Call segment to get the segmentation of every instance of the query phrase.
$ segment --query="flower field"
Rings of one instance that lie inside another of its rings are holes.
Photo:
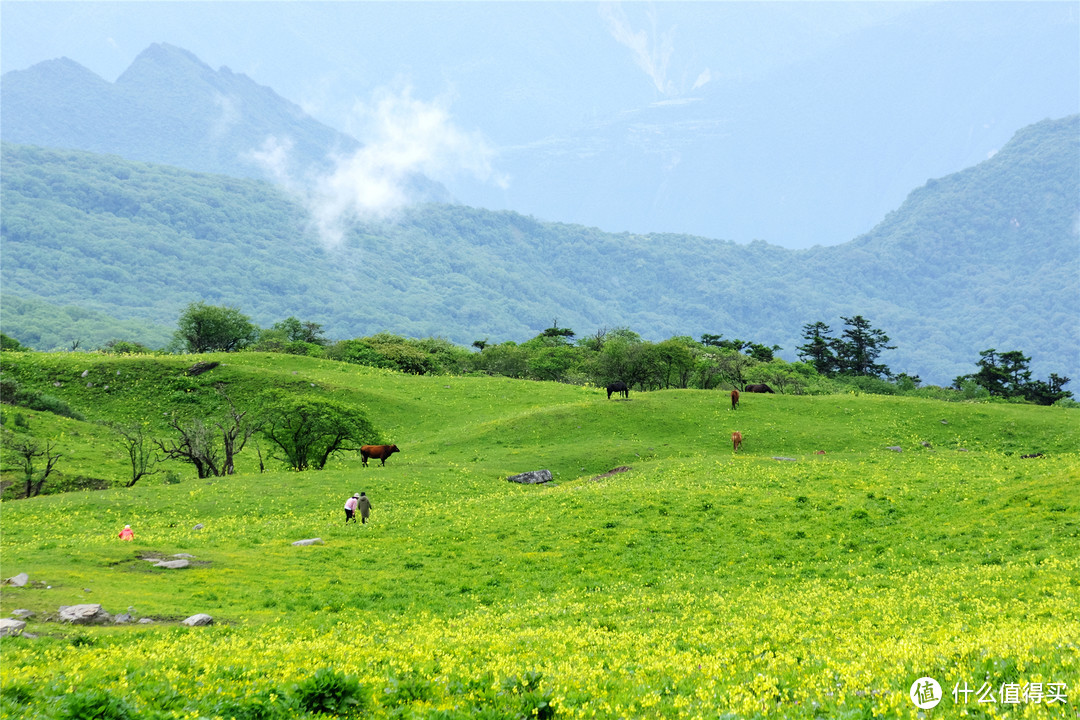
[[[410,377],[302,359],[230,356],[232,389],[301,381],[364,405],[376,426],[403,450],[383,467],[360,468],[359,458],[345,457],[319,472],[256,471],[249,456],[239,475],[198,481],[189,469],[180,481],[4,502],[0,543],[3,578],[25,571],[36,584],[0,591],[2,615],[22,607],[35,611],[22,637],[6,637],[0,646],[0,717],[13,718],[652,718],[1080,717],[1080,428],[1075,411],[1028,406],[951,404],[902,398],[749,396],[735,413],[718,393],[667,390],[609,402],[599,390],[499,379]],[[107,475],[122,466],[95,425],[31,417],[30,425],[65,433],[70,453]],[[155,391],[146,380],[90,402],[84,382],[63,398],[92,419],[138,413]],[[86,602],[156,620],[153,624],[75,627],[49,621],[59,606]],[[12,370],[47,387],[86,368],[52,356]],[[362,489],[373,499],[372,523],[343,526],[342,502]],[[908,693],[923,676],[941,684],[940,705],[921,711]],[[193,554],[196,565],[178,572],[152,568],[144,555]],[[556,482],[543,486],[511,486],[508,474],[550,467]],[[211,627],[183,628],[177,621],[198,612],[215,617]],[[726,439],[735,428],[747,439],[737,456]],[[130,522],[136,542],[120,543],[115,534]],[[320,536],[323,545],[294,547],[292,540]],[[113,365],[92,370],[117,377]],[[631,470],[597,478],[619,465]]]

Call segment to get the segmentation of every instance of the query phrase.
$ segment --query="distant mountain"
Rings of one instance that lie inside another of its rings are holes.
[[[1080,380],[1080,237],[1080,115],[1027,127],[989,161],[919,188],[872,232],[842,246],[792,251],[758,241],[745,245],[690,236],[613,234],[579,226],[542,222],[517,214],[438,204],[417,205],[393,221],[353,224],[339,246],[320,242],[303,207],[269,184],[122,160],[116,157],[3,144],[0,240],[4,332],[40,349],[95,343],[89,326],[66,323],[73,306],[116,318],[106,331],[157,345],[189,301],[236,305],[264,327],[291,315],[322,323],[332,338],[356,337],[385,330],[416,337],[441,336],[465,346],[477,339],[525,341],[553,322],[585,334],[601,327],[627,326],[649,339],[710,333],[783,346],[781,356],[794,360],[804,324],[821,320],[840,332],[842,316],[863,315],[888,333],[897,347],[880,358],[891,367],[942,384],[973,370],[979,351],[992,347],[1026,352],[1037,376],[1055,372]]]
[[[5,73],[0,80],[0,100],[3,106],[0,134],[6,142],[116,154],[126,158],[169,165],[202,172],[265,179],[272,177],[265,166],[254,155],[274,147],[289,146],[287,163],[274,169],[296,179],[330,169],[331,156],[351,153],[360,148],[360,142],[312,119],[298,106],[248,78],[224,68],[215,71],[186,50],[162,43],[152,45],[140,54],[115,83],[109,83],[70,59],[63,58],[41,63],[26,70]],[[413,178],[413,189],[425,200],[449,200],[445,188],[423,177]]]

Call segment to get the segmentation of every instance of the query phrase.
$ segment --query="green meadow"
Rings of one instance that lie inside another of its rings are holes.
[[[83,420],[3,405],[5,427],[55,441],[65,479],[78,476],[108,487],[2,502],[1,576],[26,572],[31,584],[0,590],[0,616],[25,608],[34,612],[21,636],[5,636],[0,647],[0,717],[9,718],[551,718],[1078,717],[1080,671],[1080,410],[1019,404],[958,403],[871,395],[746,395],[733,411],[726,392],[670,389],[608,400],[603,389],[488,377],[415,376],[311,358],[250,353],[158,358],[5,352],[2,376],[66,402]],[[225,408],[221,387],[242,410],[269,388],[333,399],[363,410],[384,441],[401,449],[382,466],[347,452],[320,471],[286,471],[248,442],[235,475],[199,480],[191,467],[176,463],[126,489],[127,456],[103,421],[138,423],[165,439],[169,412],[216,418]],[[155,622],[73,627],[55,621],[60,606],[82,603]],[[943,698],[935,710],[919,710],[908,696],[913,682],[926,675],[939,681]],[[368,525],[344,525],[343,501],[364,490],[375,506]],[[530,487],[506,482],[512,473],[550,469],[553,482]],[[145,560],[180,553],[194,555],[191,568],[165,571]],[[183,373],[196,360],[218,360],[218,368],[192,378]],[[199,612],[213,616],[213,626],[185,627],[180,621]],[[125,523],[134,527],[134,543],[116,538]],[[735,429],[745,438],[737,454],[729,438]],[[324,544],[292,546],[311,537]]]

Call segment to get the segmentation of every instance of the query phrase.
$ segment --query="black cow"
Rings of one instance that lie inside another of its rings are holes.
[[[625,399],[628,399],[629,390],[625,382],[618,381],[609,384],[606,386],[608,398],[610,400],[613,393],[621,393]]]
[[[762,383],[763,384],[753,384],[745,386],[745,392],[756,393],[775,393],[775,391],[766,384]]]

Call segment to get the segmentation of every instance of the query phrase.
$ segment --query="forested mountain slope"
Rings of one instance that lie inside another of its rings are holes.
[[[841,246],[794,251],[756,242],[746,245],[691,236],[614,234],[501,212],[438,204],[416,206],[392,221],[353,224],[340,246],[321,243],[301,206],[272,185],[89,154],[4,144],[2,202],[4,330],[38,348],[64,347],[72,340],[70,328],[45,317],[42,303],[99,312],[126,322],[171,328],[184,305],[195,300],[237,306],[263,327],[291,315],[323,323],[330,337],[353,337],[385,330],[413,336],[440,335],[463,345],[482,338],[524,340],[557,321],[583,335],[601,327],[628,326],[648,339],[715,333],[784,347],[781,355],[793,360],[803,324],[820,320],[840,329],[840,317],[862,314],[889,334],[897,348],[880,358],[891,367],[941,384],[973,369],[980,349],[1019,349],[1031,356],[1034,373],[1080,377],[1080,335],[1076,313],[1080,271],[1077,231],[1079,117],[1029,126],[991,159],[967,171],[928,183],[870,234]]]

